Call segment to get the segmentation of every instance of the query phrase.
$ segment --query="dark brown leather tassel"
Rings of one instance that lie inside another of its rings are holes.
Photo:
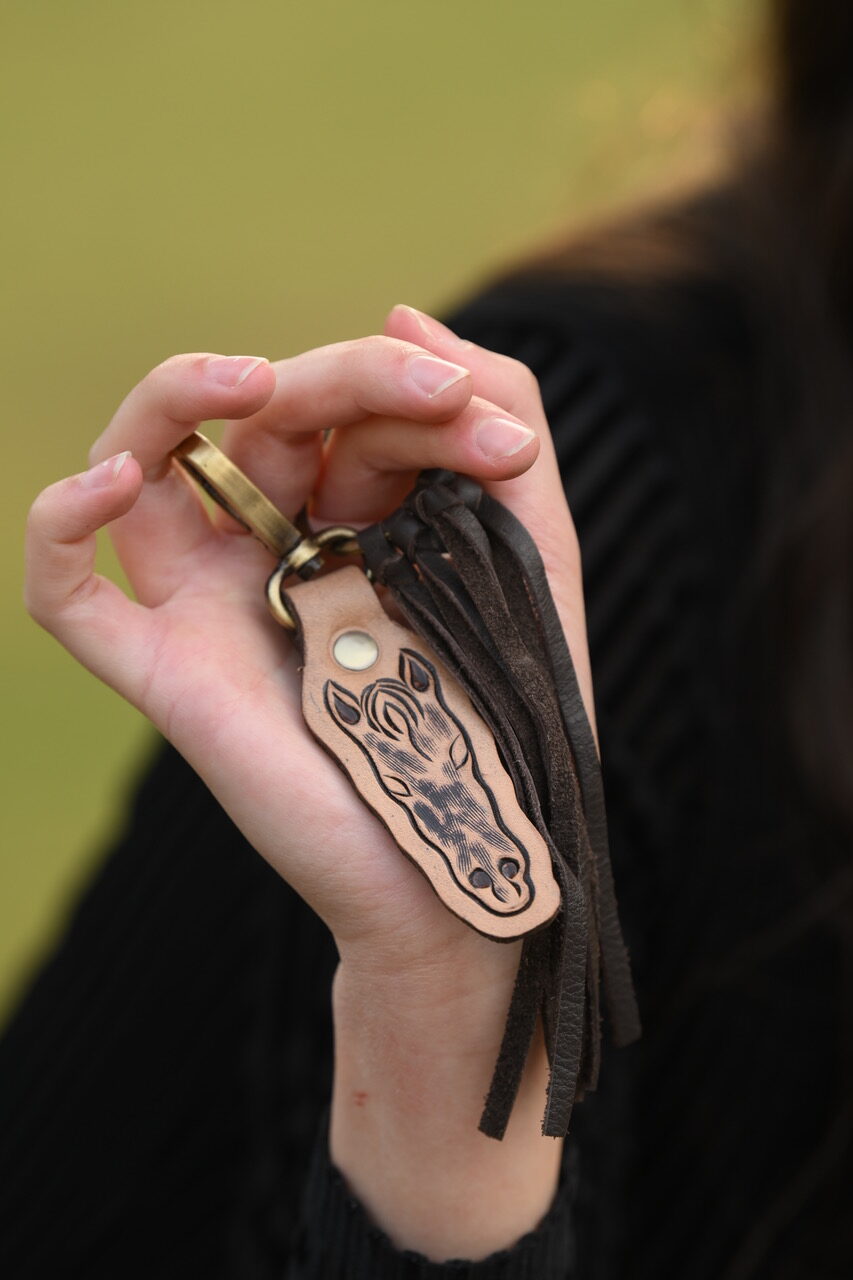
[[[445,471],[428,471],[397,512],[357,536],[373,580],[389,589],[411,627],[429,643],[467,692],[492,731],[522,808],[546,841],[561,894],[561,910],[551,925],[526,937],[500,1051],[479,1128],[489,1136],[502,1138],[515,1099],[539,1012],[542,1018],[551,1072],[543,1128],[545,1136],[562,1136],[567,1132],[574,1102],[596,1085],[600,1053],[600,982],[603,986],[614,1040],[625,1045],[640,1034],[639,1018],[613,890],[598,753],[536,544],[518,520],[470,479]]]

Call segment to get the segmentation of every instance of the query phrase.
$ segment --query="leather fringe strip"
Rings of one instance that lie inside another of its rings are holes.
[[[547,841],[563,907],[549,926],[525,937],[502,1042],[479,1127],[488,1136],[502,1139],[517,1094],[539,1012],[542,1018],[550,1071],[542,1134],[557,1137],[566,1135],[574,1103],[596,1085],[599,1067],[602,986],[614,1041],[621,1046],[639,1037],[640,1025],[627,954],[620,929],[609,856],[603,789],[597,751],[572,662],[536,545],[522,524],[473,480],[446,470],[424,471],[411,495],[390,517],[357,535],[372,579],[388,588],[411,627],[429,643],[461,683],[493,733],[524,810]]]

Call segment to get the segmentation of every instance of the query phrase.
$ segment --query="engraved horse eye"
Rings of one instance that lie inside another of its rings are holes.
[[[499,869],[502,875],[510,879],[514,879],[517,875],[519,871],[519,864],[515,860],[508,858],[503,858],[499,864]]]
[[[487,872],[480,867],[470,873],[469,881],[473,887],[482,889],[488,887],[491,883],[491,879]]]
[[[449,751],[450,758],[454,766],[458,769],[462,767],[467,761],[469,757],[469,752],[467,742],[462,734],[458,734],[454,739],[450,746]]]
[[[402,779],[394,775],[388,774],[383,775],[386,788],[389,793],[396,796],[406,797],[411,795],[411,790],[407,783]]]

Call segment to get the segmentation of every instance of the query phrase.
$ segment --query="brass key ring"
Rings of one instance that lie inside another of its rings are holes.
[[[331,526],[315,534],[304,535],[218,447],[200,432],[195,432],[173,449],[173,456],[216,503],[261,542],[280,562],[267,583],[267,600],[271,611],[278,621],[291,630],[295,628],[295,621],[281,600],[281,587],[285,579],[295,573],[304,579],[311,576],[322,567],[321,551],[328,547],[340,555],[359,551],[355,530],[345,526]]]
[[[291,553],[303,538],[302,534],[219,448],[200,432],[195,432],[173,449],[173,455],[209,495],[230,515],[248,530],[278,559]]]

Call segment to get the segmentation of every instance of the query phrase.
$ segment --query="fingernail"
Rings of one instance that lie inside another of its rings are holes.
[[[437,327],[431,324],[428,318],[425,314],[406,304],[397,304],[398,308],[407,312],[416,322],[424,334],[431,337],[437,336]]]
[[[431,356],[415,356],[409,364],[409,373],[416,386],[430,397],[434,397],[467,376],[470,372],[462,367]]]
[[[522,425],[499,417],[484,420],[476,431],[476,439],[478,446],[485,457],[491,460],[497,460],[514,455],[534,438],[536,432]]]
[[[220,385],[232,388],[240,386],[258,366],[269,363],[265,357],[242,356],[222,357],[215,356],[208,359],[205,363],[205,372],[206,376]]]
[[[402,309],[407,312],[413,317],[424,334],[433,339],[442,338],[446,341],[450,341],[461,349],[470,348],[473,344],[468,340],[462,339],[447,326],[424,313],[406,304],[396,304]]]
[[[115,482],[128,458],[132,456],[131,451],[127,450],[108,458],[92,467],[81,476],[81,485],[86,488],[94,489],[107,487]]]

